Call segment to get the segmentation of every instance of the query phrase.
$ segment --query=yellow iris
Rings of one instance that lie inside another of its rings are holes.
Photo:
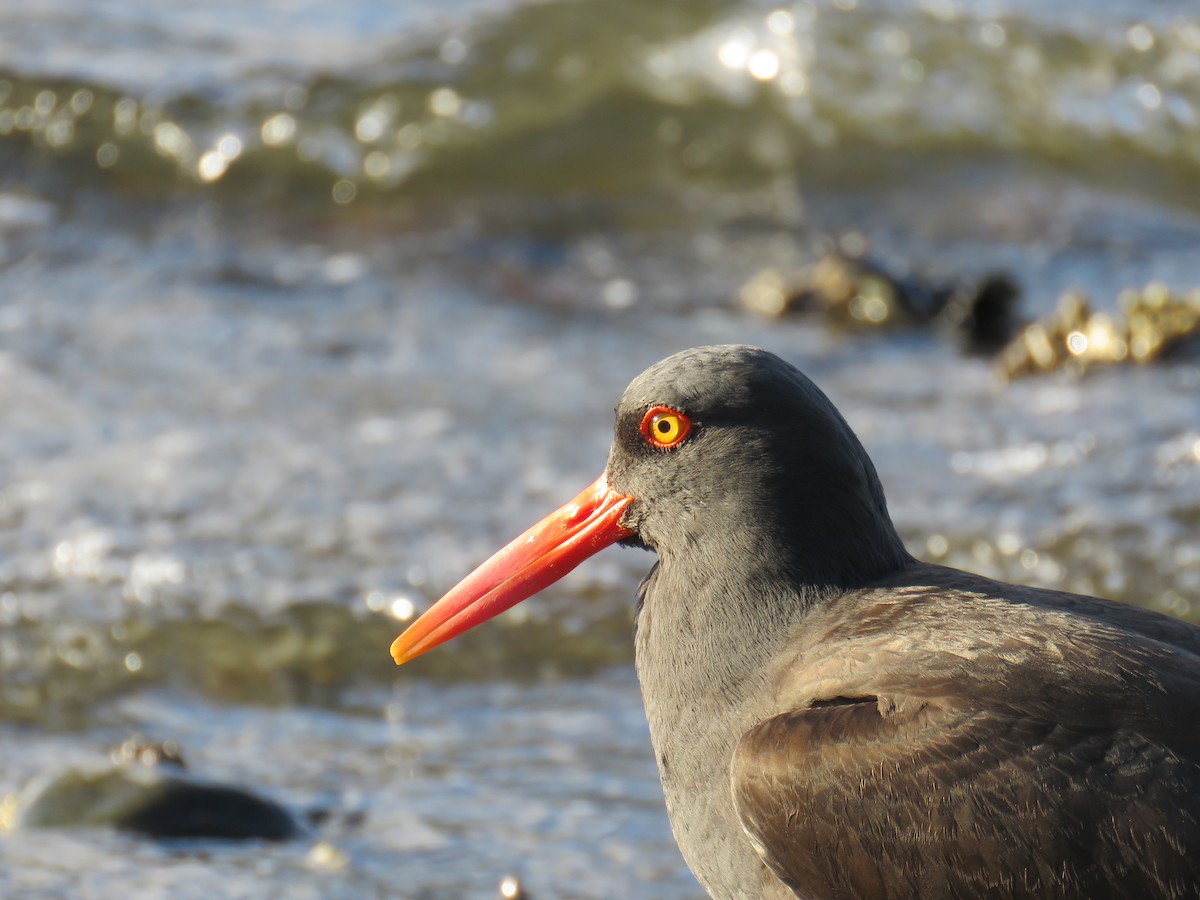
[[[690,420],[683,414],[665,407],[655,407],[648,411],[642,422],[641,433],[648,442],[661,449],[669,449],[679,444],[687,436],[691,426]]]

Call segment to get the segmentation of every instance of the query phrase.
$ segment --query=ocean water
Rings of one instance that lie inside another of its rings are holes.
[[[876,459],[900,532],[917,555],[1011,580],[1100,594],[1200,621],[1200,362],[1188,353],[1158,364],[999,382],[992,364],[936,330],[844,331],[814,317],[760,319],[738,307],[738,288],[764,268],[794,271],[850,233],[896,272],[960,279],[1003,270],[1021,286],[1024,317],[1044,315],[1065,288],[1087,291],[1097,308],[1115,310],[1119,291],[1159,280],[1178,292],[1200,286],[1200,12],[1178,3],[861,0],[792,3],[600,0],[440,4],[261,0],[191,8],[142,0],[0,2],[0,897],[490,897],[515,873],[534,897],[697,897],[669,834],[631,665],[632,595],[651,557],[615,548],[488,626],[397,671],[386,650],[404,623],[504,541],[591,482],[605,462],[613,404],[630,377],[686,345],[756,342],[797,363],[831,395]],[[132,735],[178,742],[196,774],[259,791],[322,822],[289,844],[159,843],[102,828],[22,829],[19,812],[38,782],[111,765],[111,750]]]

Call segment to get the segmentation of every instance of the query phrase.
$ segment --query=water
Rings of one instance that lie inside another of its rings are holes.
[[[1006,579],[1102,594],[1200,621],[1200,368],[1194,359],[999,384],[990,366],[935,332],[848,334],[809,318],[764,321],[737,310],[736,289],[763,267],[795,268],[852,228],[890,265],[952,276],[1003,268],[1021,283],[1025,315],[1041,315],[1071,285],[1112,309],[1118,290],[1160,280],[1179,290],[1200,285],[1200,15],[1174,4],[870,1],[806,4],[584,2],[433,4],[240,3],[190,11],[146,2],[0,4],[0,407],[0,800],[48,773],[107,765],[109,750],[132,733],[178,741],[200,774],[258,788],[299,812],[320,807],[331,817],[303,840],[279,846],[160,845],[102,830],[0,833],[0,894],[50,896],[491,896],[511,871],[538,897],[697,896],[669,835],[630,664],[630,607],[647,555],[609,550],[535,601],[398,671],[386,648],[407,619],[508,538],[591,482],[604,463],[614,402],[631,376],[670,351],[709,342],[753,341],[794,360],[827,390],[873,453],[901,533],[916,554]]]

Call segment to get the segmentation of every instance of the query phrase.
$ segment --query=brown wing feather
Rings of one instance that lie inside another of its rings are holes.
[[[739,742],[732,764],[734,800],[744,827],[775,874],[801,896],[817,898],[1136,897],[1140,899],[1200,897],[1200,747],[1165,747],[1131,730],[1070,727],[1007,711],[958,709],[915,700],[869,697],[783,713],[754,726]]]

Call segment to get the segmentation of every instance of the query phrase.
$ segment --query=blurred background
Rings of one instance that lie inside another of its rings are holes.
[[[686,346],[739,340],[763,345],[798,364],[832,396],[877,461],[900,532],[916,555],[1006,579],[1103,595],[1200,621],[1200,62],[1200,9],[1166,0],[806,0],[796,4],[719,0],[391,0],[216,0],[199,6],[150,0],[0,0],[0,895],[10,897],[493,897],[511,872],[535,898],[697,897],[669,834],[632,669],[630,630],[635,585],[653,561],[645,554],[610,549],[542,596],[398,671],[386,651],[403,624],[507,539],[590,483],[605,463],[613,403],[644,366]],[[283,842],[223,840],[275,814],[287,820]],[[217,786],[279,805],[228,816]],[[154,840],[198,815],[215,836]]]

